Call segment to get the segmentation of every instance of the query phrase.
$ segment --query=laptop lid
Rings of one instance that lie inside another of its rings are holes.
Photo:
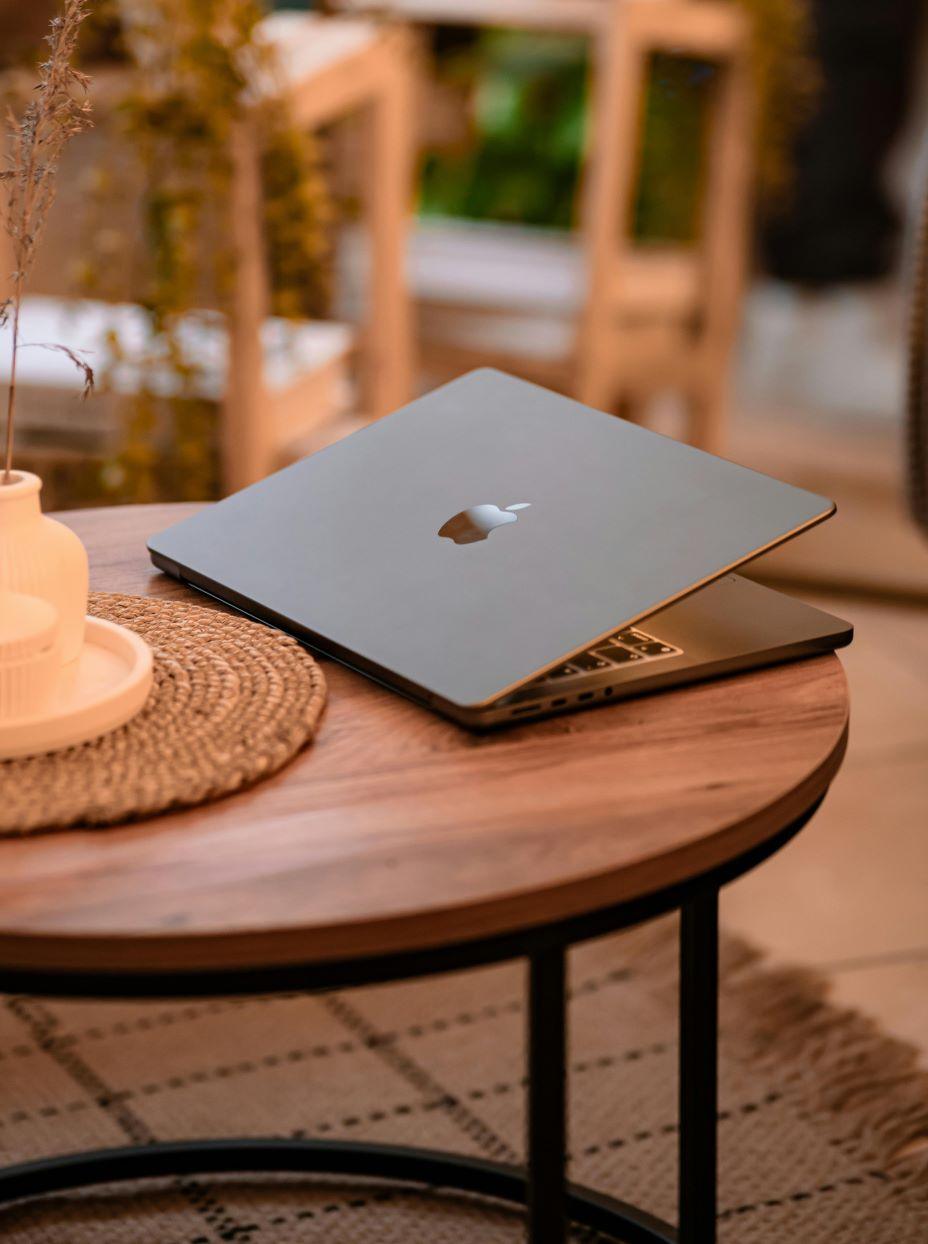
[[[833,503],[494,370],[482,369],[461,377],[393,414],[162,532],[148,543],[153,555],[187,575],[191,581],[361,667],[464,707],[484,705],[627,623],[632,623],[833,513]]]

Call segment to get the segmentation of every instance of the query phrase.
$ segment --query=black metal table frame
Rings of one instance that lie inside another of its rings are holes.
[[[144,999],[321,991],[405,979],[482,966],[507,959],[528,960],[528,1103],[526,1168],[451,1153],[375,1143],[255,1138],[166,1142],[53,1157],[0,1169],[0,1203],[98,1184],[163,1176],[275,1172],[359,1176],[474,1193],[527,1207],[528,1244],[564,1244],[569,1224],[586,1227],[624,1244],[714,1244],[716,1235],[718,987],[718,897],[721,886],[752,869],[786,844],[816,812],[823,795],[794,822],[759,847],[698,878],[595,913],[486,940],[353,961],[214,971],[83,973],[0,969],[1,992],[47,997]],[[638,1208],[566,1181],[566,952],[572,945],[644,922],[680,909],[679,1227],[672,1226]]]

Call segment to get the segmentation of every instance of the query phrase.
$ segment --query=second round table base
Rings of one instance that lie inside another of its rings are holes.
[[[472,1193],[524,1206],[528,1199],[528,1181],[524,1168],[455,1154],[401,1146],[351,1142],[249,1138],[166,1143],[95,1151],[34,1162],[6,1169],[0,1176],[0,1200],[6,1201],[95,1185],[146,1178],[246,1173],[291,1173],[365,1177]],[[676,1229],[633,1207],[585,1188],[567,1185],[567,1216],[572,1224],[588,1227],[623,1244],[677,1244]]]

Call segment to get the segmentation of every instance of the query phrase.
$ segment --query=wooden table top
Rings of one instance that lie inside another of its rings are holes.
[[[821,796],[841,763],[847,732],[848,694],[838,658],[828,655],[487,734],[474,735],[331,662],[324,662],[331,695],[316,742],[279,774],[247,791],[206,806],[109,829],[71,830],[0,842],[0,966],[71,970],[156,970],[278,965],[418,949],[504,933],[637,898],[731,860],[775,836]],[[195,509],[191,506],[154,506],[75,512],[60,516],[85,540],[90,556],[93,589],[178,598],[192,595],[149,565],[146,537]]]

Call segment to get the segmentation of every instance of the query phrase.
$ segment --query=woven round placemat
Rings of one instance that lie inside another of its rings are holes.
[[[154,650],[154,683],[143,711],[126,725],[94,741],[57,752],[0,763],[0,834],[18,834],[77,825],[102,826],[211,800],[243,788],[279,770],[313,737],[325,700],[325,680],[320,666],[292,639],[240,616],[185,603],[103,593],[90,593],[89,612],[124,626],[142,636]]]

